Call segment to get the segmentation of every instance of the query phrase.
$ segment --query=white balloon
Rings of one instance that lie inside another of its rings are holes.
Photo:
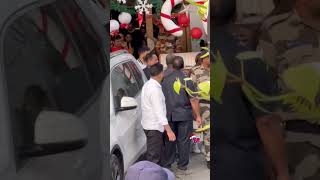
[[[120,26],[118,21],[116,20],[110,20],[110,32],[112,32],[118,30],[119,30]]]
[[[129,24],[131,22],[132,18],[132,17],[129,13],[124,12],[120,13],[120,14],[118,18],[119,22],[122,24]]]

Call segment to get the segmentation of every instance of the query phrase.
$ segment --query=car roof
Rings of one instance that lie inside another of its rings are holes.
[[[125,50],[120,50],[118,51],[112,52],[110,55],[110,69],[111,69],[116,65],[124,61],[132,60],[132,61],[136,60],[134,56],[133,56]]]

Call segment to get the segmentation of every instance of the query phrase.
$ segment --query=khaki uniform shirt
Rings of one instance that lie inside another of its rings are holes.
[[[320,62],[320,28],[316,28],[308,25],[303,21],[295,11],[270,17],[265,21],[262,27],[261,34],[259,41],[258,51],[261,51],[265,60],[270,66],[274,68],[277,76],[280,77],[282,73],[290,67],[292,67],[306,63],[316,62]],[[280,79],[279,82],[280,90],[285,91],[286,88]]]
[[[210,70],[206,69],[201,66],[197,66],[199,67],[196,67],[192,70],[191,75],[192,76],[190,76],[193,82],[197,85],[201,83],[206,81],[210,81]]]

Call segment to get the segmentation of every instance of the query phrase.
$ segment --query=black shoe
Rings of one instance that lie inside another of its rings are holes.
[[[210,168],[210,161],[207,161],[207,166],[209,170]]]

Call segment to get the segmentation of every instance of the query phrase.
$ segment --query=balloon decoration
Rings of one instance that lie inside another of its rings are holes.
[[[116,36],[119,32],[120,25],[118,21],[114,20],[110,20],[110,32],[111,36]]]
[[[193,0],[195,1],[190,0],[186,0],[186,1],[195,6],[198,7],[198,14],[201,19],[206,35],[207,33],[207,20],[208,14],[209,0]]]
[[[129,13],[124,12],[120,13],[120,14],[118,18],[119,22],[121,23],[120,26],[121,29],[128,29],[128,27],[132,19],[132,17]]]
[[[178,19],[178,25],[181,27],[189,27],[190,23],[190,19],[188,17],[186,13],[182,13],[184,14],[179,14]]]
[[[200,28],[196,27],[192,29],[191,28],[190,34],[191,32],[191,36],[192,38],[197,40],[201,38],[203,33],[202,34],[202,30]]]
[[[117,0],[118,3],[121,3],[126,4],[126,0]]]

